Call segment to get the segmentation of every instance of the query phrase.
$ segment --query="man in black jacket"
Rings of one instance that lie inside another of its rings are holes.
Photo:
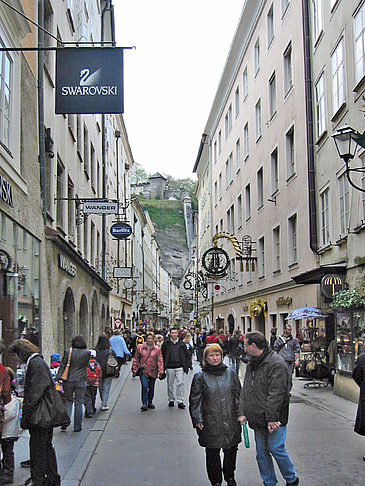
[[[285,449],[286,428],[289,413],[288,370],[284,360],[270,349],[264,336],[258,332],[250,332],[245,335],[244,340],[246,352],[252,357],[247,366],[244,384],[241,393],[239,407],[239,419],[241,423],[248,421],[249,425],[255,431],[256,451],[256,456],[261,476],[265,486],[274,486],[278,483],[273,464],[272,457],[273,455],[285,480],[287,486],[297,486],[299,481],[292,463]]]
[[[170,337],[163,342],[161,349],[164,363],[164,367],[167,375],[167,388],[169,407],[173,407],[175,402],[174,387],[174,383],[176,380],[176,400],[180,409],[185,409],[184,398],[184,373],[188,374],[189,364],[188,366],[189,360],[188,351],[185,343],[178,338],[178,328],[171,328],[170,333]]]

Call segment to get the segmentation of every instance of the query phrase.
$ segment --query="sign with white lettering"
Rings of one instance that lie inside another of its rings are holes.
[[[0,177],[0,199],[1,199],[12,207],[14,207],[13,196],[13,189],[9,182],[5,180],[1,175]]]
[[[77,114],[114,113],[122,114],[124,110],[123,103],[123,48],[92,48],[67,48],[56,52],[56,114],[77,113]]]
[[[89,200],[91,201],[84,201],[83,206],[83,212],[86,214],[117,214],[118,212],[118,203],[116,202],[109,202],[93,200]]]
[[[114,267],[113,270],[113,278],[131,278],[132,274],[131,267]]]
[[[76,266],[67,258],[64,255],[60,254],[59,255],[59,267],[67,273],[72,276],[76,276]]]
[[[119,239],[124,239],[128,238],[131,234],[132,233],[132,229],[130,225],[126,223],[122,222],[118,222],[111,226],[110,231],[110,232],[114,238]]]

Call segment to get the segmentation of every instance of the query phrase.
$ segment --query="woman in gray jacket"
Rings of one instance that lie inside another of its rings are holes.
[[[90,357],[90,351],[85,348],[87,348],[85,340],[81,335],[77,335],[72,339],[71,348],[66,350],[62,359],[61,365],[56,377],[56,381],[62,381],[61,377],[67,365],[69,356],[71,351],[70,363],[67,380],[63,382],[63,388],[64,392],[63,396],[68,414],[71,420],[73,404],[75,409],[74,418],[74,432],[78,432],[82,430],[83,406],[87,383],[87,367]],[[65,431],[67,427],[62,425],[61,429]]]
[[[199,444],[206,449],[206,467],[209,480],[213,486],[220,486],[222,482],[222,472],[228,486],[236,486],[234,475],[238,445],[241,441],[241,430],[238,420],[238,406],[241,388],[240,382],[236,373],[223,364],[223,350],[218,344],[211,344],[204,349],[202,371],[195,374],[192,382],[189,400],[190,405],[189,409],[193,426],[197,430]],[[222,468],[220,455],[220,449],[223,449],[224,456]]]

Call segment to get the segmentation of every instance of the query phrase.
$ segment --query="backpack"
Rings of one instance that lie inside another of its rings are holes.
[[[93,358],[92,357],[89,361],[87,368],[87,385],[89,385],[98,386],[100,381],[101,371],[101,369],[99,363]]]
[[[118,375],[118,362],[115,356],[111,350],[110,349],[106,364],[106,372],[107,376],[115,376],[117,373]]]

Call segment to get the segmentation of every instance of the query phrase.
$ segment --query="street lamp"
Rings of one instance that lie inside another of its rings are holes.
[[[346,175],[349,183],[356,189],[360,191],[365,192],[365,187],[358,186],[352,181],[351,177],[351,173],[354,172],[361,173],[365,175],[365,167],[351,167],[350,162],[355,156],[358,145],[363,146],[363,135],[360,134],[352,128],[346,125],[337,130],[337,132],[332,135],[339,157],[344,160],[346,168]]]

